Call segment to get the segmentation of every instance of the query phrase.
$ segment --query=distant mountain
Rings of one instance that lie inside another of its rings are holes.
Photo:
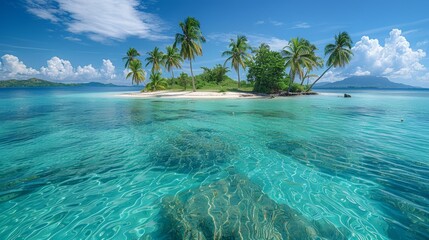
[[[91,82],[87,83],[78,84],[79,86],[94,87],[121,87],[123,86],[115,85],[111,83],[106,84],[98,82]]]
[[[52,82],[40,79],[34,78],[30,78],[32,79],[24,80],[14,80],[16,79],[8,80],[1,80],[0,83],[0,88],[26,87],[75,87],[79,86],[86,87],[122,87],[111,83],[107,84],[97,82],[81,83],[72,83],[68,84],[64,83]]]
[[[329,83],[319,83],[314,86],[314,88],[333,89],[337,89],[352,88],[354,89],[359,88],[368,88],[391,89],[404,89],[417,88],[412,86],[398,83],[391,82],[388,78],[383,77],[367,76],[353,76],[340,81]]]

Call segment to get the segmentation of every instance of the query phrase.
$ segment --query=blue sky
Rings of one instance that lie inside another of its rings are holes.
[[[388,77],[393,81],[419,86],[429,87],[429,62],[427,54],[429,46],[429,16],[426,12],[429,4],[422,0],[360,1],[294,1],[211,1],[207,0],[195,1],[186,0],[176,1],[152,0],[148,1],[126,0],[16,0],[18,1],[0,1],[0,55],[1,59],[0,72],[0,79],[39,77],[44,79],[62,82],[83,82],[94,81],[130,84],[130,80],[125,80],[122,58],[129,47],[134,47],[143,55],[157,46],[163,49],[173,42],[174,34],[180,31],[178,24],[188,16],[195,16],[201,23],[201,28],[207,40],[203,47],[204,55],[196,59],[194,66],[197,73],[201,71],[200,66],[210,67],[225,60],[220,55],[227,48],[229,40],[239,34],[247,35],[251,45],[256,46],[263,42],[268,44],[275,50],[279,50],[286,45],[289,39],[297,36],[306,38],[318,46],[320,56],[325,45],[332,41],[334,35],[341,31],[348,31],[354,42],[354,58],[350,65],[343,69],[334,69],[325,76],[323,81],[335,81],[351,75],[375,75]],[[185,62],[182,69],[175,72],[189,71],[189,63]],[[235,72],[230,72],[231,77],[236,78]],[[170,75],[164,71],[165,77]],[[315,73],[322,73],[322,69]]]

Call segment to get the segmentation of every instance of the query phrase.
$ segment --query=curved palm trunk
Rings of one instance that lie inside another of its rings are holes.
[[[192,60],[190,60],[190,67],[192,79],[193,91],[194,93],[196,90],[195,85],[195,81],[193,72],[192,67]]]
[[[308,93],[317,82],[318,81],[334,66],[332,65],[330,66],[316,79],[311,85],[308,89],[307,91]]]
[[[301,80],[301,85],[302,87],[305,80],[308,76],[308,71],[307,71],[304,76]]]
[[[241,85],[240,84],[240,74],[239,67],[237,71],[238,75],[238,87],[239,89]]]

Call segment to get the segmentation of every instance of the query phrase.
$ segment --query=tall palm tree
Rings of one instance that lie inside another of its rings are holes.
[[[161,71],[161,67],[164,66],[164,55],[162,51],[160,51],[158,47],[155,47],[153,51],[147,53],[149,56],[145,59],[147,62],[146,67],[151,64],[152,64],[152,68],[151,71],[152,73]]]
[[[196,92],[195,83],[195,79],[192,68],[192,62],[195,58],[195,56],[201,56],[203,53],[201,44],[205,42],[205,39],[200,29],[200,24],[198,20],[192,17],[187,17],[184,22],[180,22],[179,25],[181,27],[182,33],[177,33],[175,37],[175,41],[172,47],[175,47],[179,44],[181,45],[180,52],[181,56],[185,59],[189,60],[192,79],[193,91]]]
[[[132,79],[132,84],[134,84],[134,83],[138,85],[145,80],[145,72],[142,67],[142,63],[137,59],[133,59],[133,60],[129,62],[128,69],[129,67],[130,71],[127,75],[126,78],[127,80],[130,76]]]
[[[181,63],[183,62],[183,58],[181,57],[179,52],[178,49],[172,46],[167,46],[166,49],[166,53],[164,56],[164,60],[165,66],[167,71],[172,73],[172,78],[174,78],[174,72],[171,70],[174,68],[181,68]]]
[[[240,65],[244,70],[246,67],[246,62],[249,60],[250,56],[247,52],[250,48],[247,42],[247,38],[244,36],[237,36],[237,40],[235,42],[232,38],[230,44],[229,43],[230,50],[224,51],[221,56],[228,56],[228,57],[225,62],[224,65],[229,61],[231,61],[231,65],[233,69],[234,68],[237,73],[238,77],[238,89],[240,86]]]
[[[149,91],[164,90],[166,89],[167,85],[167,81],[163,78],[162,77],[160,72],[152,72],[150,76],[150,78],[151,82],[147,84],[145,88],[149,90]]]
[[[127,62],[125,62],[125,68],[128,68],[130,62],[135,59],[139,56],[140,56],[140,53],[134,48],[129,48],[129,49],[126,54],[126,56],[122,58],[122,59]]]
[[[311,77],[317,77],[317,75],[311,74],[310,75],[311,71],[312,71],[317,68],[323,67],[324,63],[322,58],[316,55],[315,50],[316,52],[317,48],[314,44],[311,44],[308,40],[304,39],[302,44],[306,44],[308,46],[310,55],[313,61],[312,61],[310,65],[305,67],[304,71],[304,75],[302,79],[301,80],[301,87],[304,83],[305,79],[307,79],[307,80]]]
[[[302,80],[304,77],[304,68],[310,68],[314,63],[314,61],[311,52],[311,47],[307,44],[307,40],[300,38],[292,38],[288,45],[283,49],[282,53],[286,62],[286,67],[291,68],[289,73],[290,79],[287,94],[289,94],[290,90],[295,78],[297,75]]]
[[[341,32],[337,35],[335,35],[335,43],[326,45],[325,50],[325,56],[330,55],[326,63],[327,68],[310,86],[307,91],[310,91],[313,86],[333,67],[343,67],[350,62],[351,58],[352,58],[353,54],[351,50],[352,46],[352,41],[350,37],[347,32]]]

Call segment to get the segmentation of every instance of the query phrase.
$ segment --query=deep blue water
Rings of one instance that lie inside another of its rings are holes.
[[[347,99],[341,97],[342,91],[325,91],[322,95],[290,98],[219,100],[159,99],[140,99],[119,97],[120,92],[134,89],[114,88],[47,88],[43,89],[0,89],[0,239],[169,239],[179,236],[185,238],[202,234],[209,239],[224,237],[252,239],[302,239],[319,237],[329,239],[429,239],[429,90],[410,91],[348,90],[353,98]]]

